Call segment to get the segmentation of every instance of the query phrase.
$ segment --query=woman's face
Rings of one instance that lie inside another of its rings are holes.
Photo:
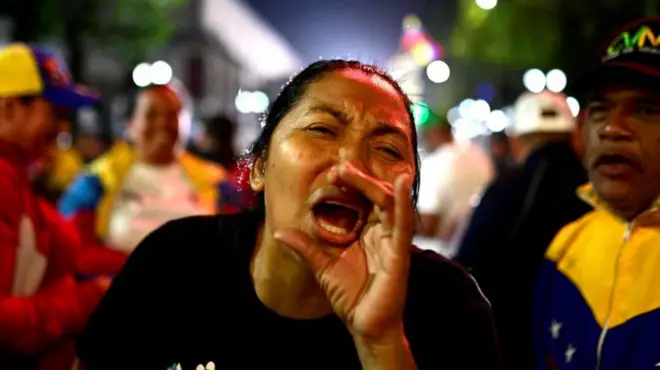
[[[363,227],[373,212],[372,206],[364,196],[346,184],[334,183],[328,180],[328,173],[333,166],[344,161],[350,162],[366,175],[390,185],[402,173],[414,174],[416,169],[411,127],[405,103],[390,84],[378,76],[370,76],[360,71],[344,70],[327,74],[307,87],[306,92],[295,106],[281,121],[272,136],[266,157],[257,161],[251,175],[251,184],[254,190],[265,192],[266,228],[271,232],[285,228],[296,228],[305,232],[323,245],[339,251],[359,238]]]

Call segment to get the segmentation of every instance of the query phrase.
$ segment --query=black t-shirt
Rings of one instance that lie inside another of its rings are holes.
[[[261,303],[254,290],[249,270],[249,264],[260,219],[252,212],[237,215],[193,217],[170,222],[147,237],[133,253],[100,304],[77,343],[79,357],[89,370],[106,369],[153,369],[164,370],[180,364],[182,370],[192,370],[212,362],[216,369],[361,369],[351,337],[340,319],[334,315],[319,319],[299,320],[281,317]],[[500,362],[488,304],[471,278],[457,265],[431,252],[423,252],[413,249],[404,322],[404,328],[415,360],[420,369],[497,369]]]

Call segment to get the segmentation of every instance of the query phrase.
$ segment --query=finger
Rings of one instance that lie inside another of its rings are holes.
[[[366,197],[376,205],[385,209],[391,209],[393,202],[393,188],[391,184],[381,181],[364,173],[348,162],[341,163],[336,172],[330,172],[334,182],[341,180],[361,191]]]
[[[408,251],[414,230],[414,220],[410,196],[412,188],[412,180],[411,176],[407,174],[403,174],[398,177],[395,182],[394,213],[393,245],[397,251]]]
[[[306,260],[311,269],[316,273],[321,273],[328,268],[332,261],[332,257],[316,244],[315,241],[306,234],[298,230],[292,229],[275,231],[274,238],[296,252]]]

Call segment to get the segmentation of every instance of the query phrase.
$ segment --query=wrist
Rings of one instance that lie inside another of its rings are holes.
[[[404,332],[402,323],[397,328],[388,331],[377,337],[369,337],[353,334],[353,338],[363,369],[368,370],[387,370],[391,369],[404,370],[410,370],[417,369]]]

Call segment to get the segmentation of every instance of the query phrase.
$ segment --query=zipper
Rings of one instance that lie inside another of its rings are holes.
[[[614,277],[613,282],[612,293],[609,300],[607,314],[607,318],[604,326],[599,337],[597,348],[597,353],[596,370],[600,370],[602,357],[602,352],[607,334],[609,329],[610,319],[611,314],[614,302],[615,291],[619,270],[619,261],[621,257],[623,249],[628,242],[630,238],[632,232],[633,226],[633,222],[626,223],[626,228],[621,247],[618,254],[614,268]]]

